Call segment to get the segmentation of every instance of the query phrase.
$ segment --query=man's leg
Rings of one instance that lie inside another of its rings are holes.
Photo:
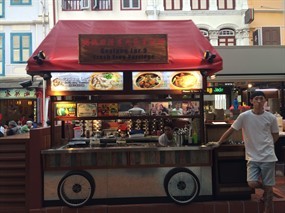
[[[271,213],[272,209],[273,195],[273,187],[271,186],[266,186],[262,187],[264,188],[264,213]]]
[[[248,183],[249,187],[253,189],[262,188],[263,190],[263,184],[259,181],[248,181]]]

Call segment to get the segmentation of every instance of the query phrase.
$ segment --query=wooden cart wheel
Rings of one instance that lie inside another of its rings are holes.
[[[187,204],[191,202],[195,197],[199,195],[200,188],[200,184],[198,179],[196,175],[190,170],[186,168],[175,168],[171,170],[170,170],[165,177],[164,182],[164,186],[166,193],[171,200],[178,204]]]
[[[86,204],[93,196],[95,189],[95,183],[93,177],[88,172],[84,171],[71,171],[66,174],[63,177],[60,181],[58,185],[58,189],[57,189],[60,200],[70,207],[80,207]]]

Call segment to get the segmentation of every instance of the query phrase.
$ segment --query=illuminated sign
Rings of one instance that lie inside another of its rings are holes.
[[[51,91],[93,91],[97,90],[104,91],[112,91],[123,90],[123,72],[93,72],[95,73],[90,72],[91,73],[53,73],[51,80]]]
[[[225,93],[226,92],[224,87],[208,87],[206,90],[207,93],[212,94],[218,94]]]
[[[56,116],[60,116],[75,117],[76,115],[76,103],[68,102],[63,102],[59,103],[56,103],[55,106],[55,112]]]
[[[195,90],[202,89],[203,87],[203,83],[202,76],[200,72],[201,71],[184,71],[172,72],[168,71],[164,72],[154,72],[148,71],[150,72],[133,72],[132,80],[133,86],[133,90],[189,90]]]
[[[212,92],[217,93],[223,93],[224,92],[224,88],[220,87],[218,87],[214,88],[214,91]]]

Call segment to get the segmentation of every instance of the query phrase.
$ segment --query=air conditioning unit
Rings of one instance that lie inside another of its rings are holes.
[[[263,45],[262,33],[262,29],[260,28],[256,29],[253,33],[253,45],[259,45],[259,46]]]
[[[81,0],[80,3],[81,10],[88,10],[90,7],[90,0]]]

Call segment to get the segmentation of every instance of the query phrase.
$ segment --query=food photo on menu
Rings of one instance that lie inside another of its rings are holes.
[[[135,80],[135,83],[136,87],[141,88],[159,88],[162,83],[162,75],[159,73],[139,73]]]
[[[60,116],[75,117],[76,115],[76,104],[74,103],[57,103],[55,106],[55,110],[56,116]]]
[[[118,112],[119,108],[117,103],[98,103],[98,109],[97,107],[98,113],[99,118],[101,116],[118,116]]]
[[[95,73],[91,75],[89,82],[89,87],[92,91],[92,89],[99,90],[110,90],[115,88],[118,87],[118,86],[122,80],[122,76],[118,73],[112,72],[105,72],[101,73]]]
[[[97,115],[97,104],[95,103],[77,103],[77,117],[96,117]]]

